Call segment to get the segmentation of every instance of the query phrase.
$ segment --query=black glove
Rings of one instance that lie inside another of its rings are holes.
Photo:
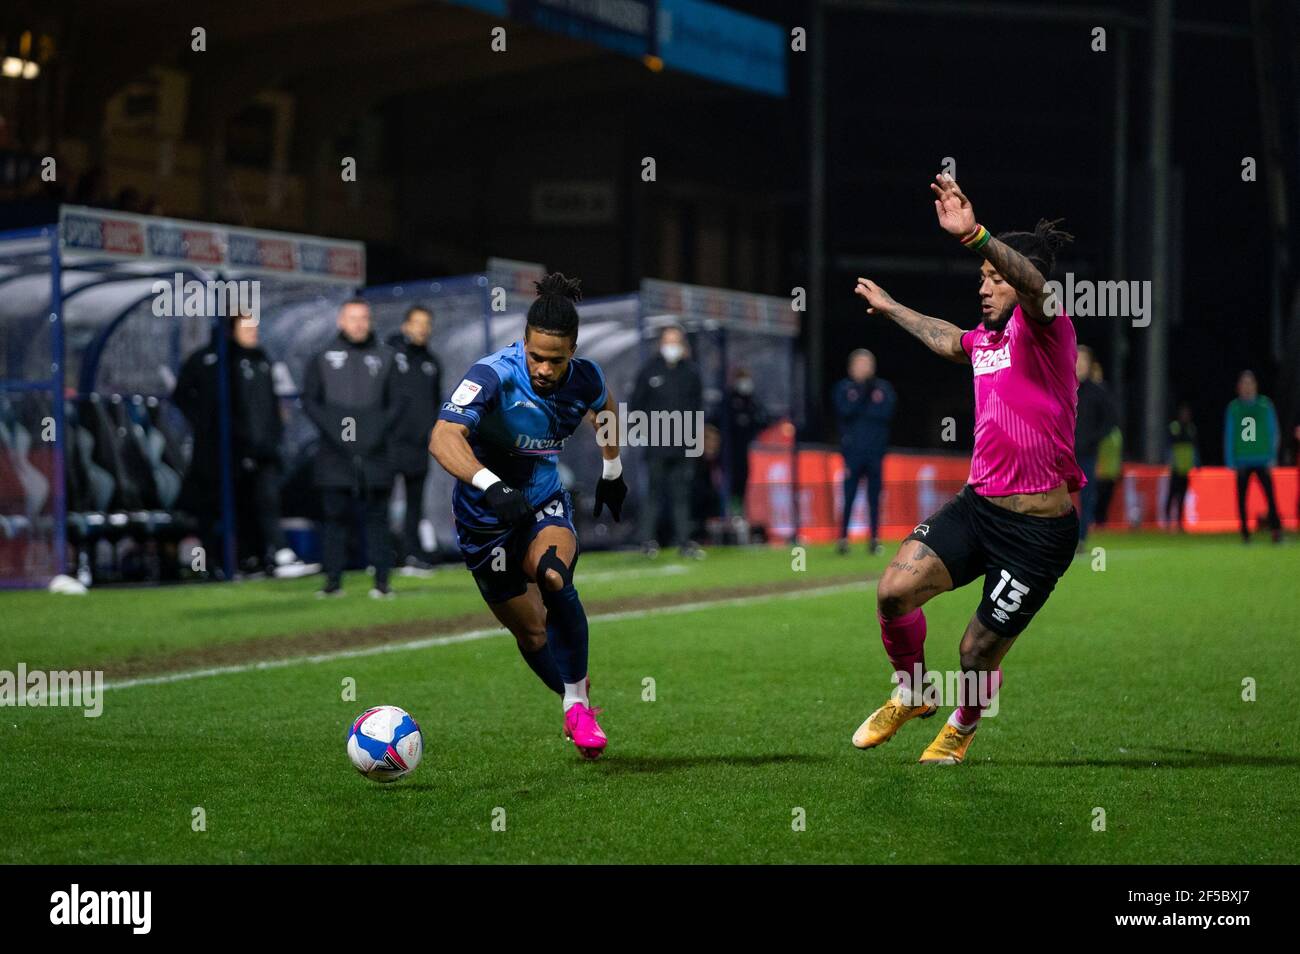
[[[596,490],[593,518],[599,518],[603,504],[607,506],[616,523],[621,520],[621,510],[628,491],[626,484],[621,474],[617,477],[612,479],[599,479]]]
[[[485,490],[485,500],[502,523],[513,524],[521,521],[532,515],[533,509],[528,503],[524,494],[508,485],[503,481],[498,480]]]

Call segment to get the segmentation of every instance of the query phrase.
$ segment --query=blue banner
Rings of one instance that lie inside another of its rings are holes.
[[[781,97],[787,95],[786,62],[788,42],[785,30],[778,24],[729,10],[703,0],[658,0],[658,54],[666,66],[710,79]]]
[[[600,46],[635,58],[658,57],[665,67],[781,98],[787,95],[786,58],[789,40],[785,29],[778,24],[724,8],[706,0],[451,0],[451,2]]]

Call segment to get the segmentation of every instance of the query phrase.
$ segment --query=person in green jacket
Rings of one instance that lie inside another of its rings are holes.
[[[1189,484],[1190,471],[1199,465],[1198,437],[1190,405],[1183,401],[1179,406],[1177,416],[1169,425],[1169,450],[1168,454],[1170,465],[1169,485],[1165,508],[1165,517],[1170,531],[1185,532],[1184,519],[1185,499]]]
[[[1271,401],[1258,393],[1257,380],[1252,371],[1241,372],[1237,387],[1238,397],[1227,406],[1225,418],[1224,453],[1226,465],[1236,471],[1237,495],[1241,534],[1244,542],[1250,542],[1250,527],[1246,506],[1249,483],[1252,474],[1259,480],[1268,505],[1268,519],[1274,543],[1280,543],[1282,538],[1281,524],[1270,469],[1276,462],[1280,434],[1276,412]]]

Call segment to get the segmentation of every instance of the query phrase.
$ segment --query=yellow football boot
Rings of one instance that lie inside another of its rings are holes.
[[[887,741],[908,721],[914,718],[927,718],[935,714],[937,710],[935,705],[907,706],[898,701],[896,697],[891,697],[886,703],[873,712],[855,732],[852,739],[853,745],[862,749],[868,749],[882,744]]]
[[[922,764],[941,765],[956,765],[962,762],[975,732],[962,733],[946,721],[937,737],[923,753],[918,761]]]

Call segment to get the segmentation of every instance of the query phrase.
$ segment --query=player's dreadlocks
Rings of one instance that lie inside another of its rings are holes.
[[[999,234],[997,238],[1013,249],[1026,256],[1039,270],[1045,279],[1050,278],[1054,267],[1057,252],[1067,244],[1074,241],[1074,235],[1056,228],[1064,219],[1049,220],[1040,219],[1032,232],[1014,231]]]
[[[527,327],[553,335],[577,338],[579,318],[574,304],[582,299],[580,280],[567,278],[562,272],[548,273],[543,279],[534,283],[539,296],[530,306],[527,315]]]

